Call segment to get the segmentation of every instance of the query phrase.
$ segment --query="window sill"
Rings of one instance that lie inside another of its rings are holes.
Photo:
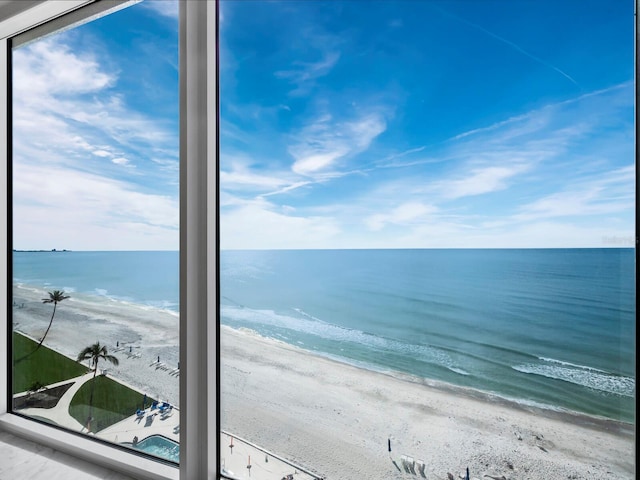
[[[179,476],[179,469],[147,458],[134,453],[130,453],[90,439],[54,428],[11,414],[0,415],[0,432],[7,432],[35,443],[62,452],[78,459],[78,478],[87,478],[87,473],[81,464],[87,462],[124,475],[143,480],[177,480]],[[45,471],[55,468],[43,451],[29,452],[29,466],[34,465],[34,471],[40,471],[34,456],[42,458],[42,466]],[[65,464],[63,468],[72,470],[77,466],[64,461],[60,461]],[[106,477],[96,476],[95,478],[121,479],[110,475]],[[22,467],[21,472],[26,473],[28,467]],[[30,474],[29,478],[42,478]]]

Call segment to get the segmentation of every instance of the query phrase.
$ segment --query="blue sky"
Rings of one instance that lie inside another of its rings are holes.
[[[177,4],[163,1],[141,3],[89,23],[17,48],[13,56],[13,217],[13,242],[16,249],[127,250],[176,250],[178,246],[179,210],[178,191],[178,79]]]
[[[220,216],[222,248],[308,248],[591,247],[631,246],[634,233],[633,1],[415,1],[290,1],[278,2],[222,1],[221,6],[220,84],[221,102]],[[14,86],[20,98],[14,107],[14,138],[24,139],[14,153],[15,248],[130,249],[175,249],[178,245],[177,27],[175,2],[161,1],[136,6],[87,25],[24,47],[16,52]]]

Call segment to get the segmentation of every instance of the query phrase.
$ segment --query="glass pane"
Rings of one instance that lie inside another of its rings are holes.
[[[12,136],[13,412],[178,463],[179,446],[179,211],[178,24],[176,3],[145,1],[12,49]]]
[[[257,478],[256,472],[271,472],[272,478],[386,479],[410,476],[432,478],[634,478],[635,411],[634,86],[633,2],[568,2],[350,1],[222,2],[220,60],[221,385],[222,469],[235,478]]]

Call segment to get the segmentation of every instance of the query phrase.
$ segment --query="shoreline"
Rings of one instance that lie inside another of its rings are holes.
[[[572,412],[549,410],[519,403],[487,392],[398,373],[378,372],[340,361],[246,330],[221,325],[220,369],[221,373],[221,429],[231,432],[331,480],[356,478],[381,479],[403,478],[401,454],[425,461],[427,478],[445,478],[450,471],[456,478],[468,465],[473,479],[488,475],[513,479],[585,478],[634,479],[635,467],[635,424]],[[74,294],[58,306],[54,322],[45,344],[73,358],[83,347],[98,340],[120,358],[120,367],[108,366],[109,374],[137,388],[179,407],[179,378],[153,366],[158,354],[166,363],[179,360],[178,318],[165,312],[118,302],[90,302]],[[15,328],[37,338],[46,328],[53,308],[40,302],[47,291],[26,286],[14,286],[14,301],[25,306],[14,306]],[[123,350],[115,351],[117,341]],[[393,452],[387,452],[390,440]]]
[[[604,415],[597,415],[568,409],[563,407],[536,403],[521,399],[507,397],[495,392],[424,377],[404,372],[371,367],[332,355],[326,355],[320,352],[305,349],[274,338],[264,336],[251,329],[241,328],[239,329],[222,324],[221,328],[227,328],[234,331],[244,331],[267,341],[278,342],[304,353],[364,371],[386,376],[401,381],[436,389],[454,395],[466,396],[481,401],[498,404],[511,408],[555,418],[559,420],[567,420],[571,419],[586,425],[593,424],[595,428],[604,428],[613,429],[620,432],[632,433],[635,428],[635,423],[608,417]]]
[[[472,477],[504,476],[510,479],[589,478],[632,479],[635,471],[635,426],[614,420],[594,418],[580,414],[550,411],[522,405],[467,388],[432,381],[415,382],[329,359],[274,339],[262,337],[250,330],[236,330],[223,325],[221,329],[222,428],[233,431],[331,479],[367,478],[374,479],[403,478],[399,469],[401,454],[425,461],[427,478],[447,478],[447,472],[457,477],[468,465]],[[387,443],[390,439],[393,452],[388,452]]]

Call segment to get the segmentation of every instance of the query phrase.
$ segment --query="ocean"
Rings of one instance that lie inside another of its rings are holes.
[[[14,251],[13,256],[13,283],[31,285],[49,290],[61,290],[71,294],[79,294],[86,298],[92,298],[102,301],[108,300],[141,304],[151,308],[157,308],[179,313],[179,252],[155,251],[114,251],[104,252],[82,251],[32,252]]]
[[[236,328],[244,327],[327,357],[377,371],[402,374],[417,379],[431,379],[486,392],[527,405],[562,411],[566,410],[635,423],[635,251],[631,249],[458,249],[454,250],[344,250],[222,251],[220,255],[221,323]],[[178,252],[14,252],[14,282],[70,292],[100,300],[126,301],[178,312]]]

